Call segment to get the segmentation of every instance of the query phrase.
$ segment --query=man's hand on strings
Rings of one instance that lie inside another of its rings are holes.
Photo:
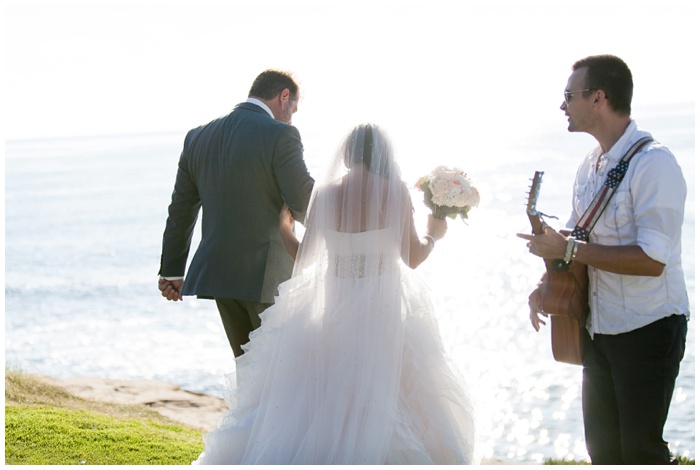
[[[523,239],[528,240],[527,246],[529,250],[533,255],[546,259],[563,259],[566,253],[567,240],[565,236],[549,226],[545,226],[542,234],[537,235],[518,233],[515,235]]]

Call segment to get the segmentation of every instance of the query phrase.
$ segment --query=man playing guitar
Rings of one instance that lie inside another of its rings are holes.
[[[599,144],[585,158],[579,167],[574,184],[572,217],[566,227],[575,228],[569,237],[545,226],[539,234],[517,234],[527,240],[530,253],[549,261],[560,259],[587,267],[589,312],[580,338],[583,369],[583,409],[586,445],[593,464],[669,464],[671,459],[667,443],[663,439],[663,431],[680,365],[685,349],[689,304],[681,262],[681,234],[686,194],[686,185],[681,169],[672,153],[638,128],[631,116],[632,76],[626,64],[616,56],[590,56],[575,63],[567,85],[561,109],[568,118],[568,131],[592,134]],[[576,231],[590,213],[595,213],[597,195],[603,191],[632,147],[639,144],[640,149],[624,168],[608,204],[597,210],[597,222],[583,238]],[[548,311],[539,291],[530,297],[531,322],[537,331],[544,322],[541,314]]]

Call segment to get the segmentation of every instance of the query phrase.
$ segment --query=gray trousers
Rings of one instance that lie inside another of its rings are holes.
[[[259,315],[272,304],[249,301],[227,298],[215,298],[225,331],[235,357],[241,356],[244,352],[241,346],[249,341],[249,334],[254,330],[259,327],[261,323]]]

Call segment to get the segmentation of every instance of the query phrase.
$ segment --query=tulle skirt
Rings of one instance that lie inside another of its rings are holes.
[[[428,289],[412,271],[398,267],[379,276],[356,277],[299,275],[282,284],[275,304],[262,314],[262,326],[252,334],[244,355],[237,358],[235,374],[228,375],[230,410],[221,417],[217,428],[204,436],[205,449],[195,464],[476,464],[474,410],[462,380],[449,363],[444,353]]]

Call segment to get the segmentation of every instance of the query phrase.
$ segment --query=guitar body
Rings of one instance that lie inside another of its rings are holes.
[[[575,365],[582,365],[582,355],[580,335],[583,334],[579,322],[568,317],[564,316],[550,316],[551,340],[552,351],[555,361]]]
[[[545,261],[548,277],[547,287],[541,294],[543,310],[550,315],[559,316],[566,316],[580,323],[585,326],[589,311],[588,302],[588,280],[587,267],[579,263],[573,262],[565,272],[559,272],[554,269],[551,261]]]
[[[588,300],[588,285],[587,266],[573,262],[568,270],[563,272],[558,272],[551,267],[551,262],[544,262],[547,267],[548,281],[542,285],[540,293],[544,312],[549,315],[551,327],[551,343],[553,356],[556,361],[576,365],[582,365],[582,356],[580,336],[583,332],[589,311]]]
[[[552,353],[556,361],[576,365],[582,365],[582,356],[580,335],[584,333],[585,324],[589,313],[588,294],[588,279],[587,266],[574,262],[570,265],[566,271],[560,272],[555,269],[553,260],[545,260],[547,275],[539,287],[539,293],[542,304],[543,311],[550,316]],[[536,172],[528,200],[528,215],[534,235],[543,233],[543,224],[539,214],[535,209],[535,205],[542,177],[542,172]]]

